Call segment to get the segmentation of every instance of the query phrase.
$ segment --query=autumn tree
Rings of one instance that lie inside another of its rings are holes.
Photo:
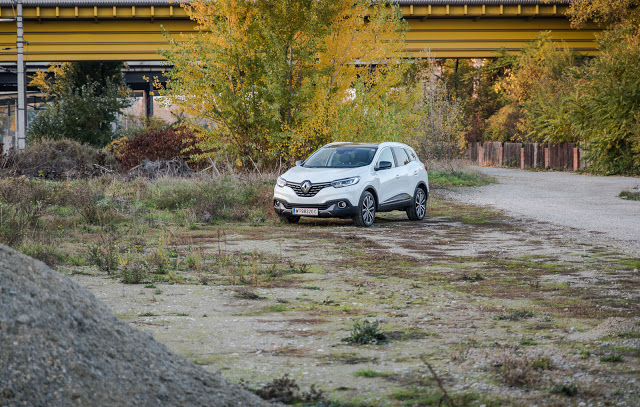
[[[72,62],[52,66],[46,71],[40,71],[35,74],[30,84],[37,87],[43,94],[48,103],[44,104],[44,110],[40,111],[29,126],[27,136],[30,140],[67,138],[101,147],[110,142],[114,136],[112,126],[118,113],[130,104],[128,97],[129,91],[124,82],[121,62]]]
[[[207,146],[243,159],[274,161],[280,158],[288,160],[303,157],[324,143],[334,140],[378,140],[404,138],[411,130],[417,118],[410,112],[415,98],[409,90],[413,81],[408,60],[403,58],[407,26],[398,7],[382,1],[373,3],[366,0],[195,0],[184,6],[191,17],[198,25],[199,33],[179,36],[168,35],[172,47],[163,53],[173,68],[169,73],[169,82],[162,93],[192,117],[205,120],[199,124],[209,135]]]

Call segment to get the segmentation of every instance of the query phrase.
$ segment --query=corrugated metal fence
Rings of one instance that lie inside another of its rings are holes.
[[[490,141],[482,143],[470,143],[467,150],[467,155],[470,160],[484,166],[494,166],[518,168],[544,168],[563,170],[576,170],[587,167],[582,157],[582,152],[577,144],[566,142],[555,144],[531,143],[506,143]]]

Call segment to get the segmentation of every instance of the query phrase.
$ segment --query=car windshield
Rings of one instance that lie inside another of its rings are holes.
[[[374,146],[344,145],[339,146],[327,146],[318,150],[313,154],[304,162],[303,167],[314,168],[352,168],[370,165],[378,148]]]

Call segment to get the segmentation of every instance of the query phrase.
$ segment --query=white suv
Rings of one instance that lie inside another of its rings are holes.
[[[401,143],[391,142],[375,144],[338,142],[326,145],[315,152],[305,162],[297,162],[295,167],[289,170],[278,178],[274,191],[274,208],[277,214],[288,223],[297,223],[302,216],[352,218],[357,225],[369,227],[373,224],[376,211],[382,212],[396,210],[405,210],[410,220],[422,220],[426,212],[426,204],[429,194],[427,167],[419,161],[413,148]]]

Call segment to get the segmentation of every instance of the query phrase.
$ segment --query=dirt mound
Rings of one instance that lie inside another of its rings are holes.
[[[170,352],[148,334],[133,328],[118,319],[88,291],[39,262],[0,244],[0,348],[0,406],[260,406],[269,404],[237,385],[230,384],[223,379]]]
[[[569,339],[583,341],[594,340],[609,336],[618,336],[626,334],[640,333],[640,318],[632,318],[612,317],[606,319],[596,327],[586,332],[573,334],[569,336]]]

